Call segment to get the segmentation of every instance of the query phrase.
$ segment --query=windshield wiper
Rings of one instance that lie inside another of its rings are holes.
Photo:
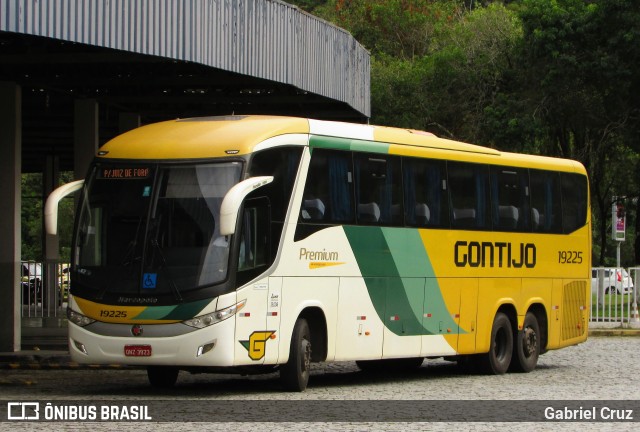
[[[135,255],[136,249],[138,242],[138,238],[143,218],[144,217],[140,216],[138,222],[135,233],[133,239],[129,243],[126,251],[122,259],[121,264],[122,266],[127,267],[131,266],[135,262],[140,260],[141,258],[140,256],[136,257]]]
[[[176,298],[180,302],[184,301],[177,286],[172,278],[165,258],[161,248],[158,242],[157,238],[152,238],[150,241],[151,245],[156,249],[160,258],[161,268],[165,273],[169,281],[169,283],[173,291]]]

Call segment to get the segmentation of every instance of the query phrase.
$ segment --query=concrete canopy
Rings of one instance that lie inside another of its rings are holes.
[[[14,82],[22,88],[22,172],[40,171],[44,154],[54,154],[60,158],[60,170],[70,170],[73,164],[73,107],[75,99],[95,99],[99,106],[99,138],[101,143],[117,134],[119,113],[137,113],[142,124],[171,118],[223,114],[278,114],[363,122],[370,116],[369,95],[369,54],[349,33],[278,0],[195,0],[187,2],[168,0],[62,0],[54,2],[31,0],[0,0],[0,81]]]

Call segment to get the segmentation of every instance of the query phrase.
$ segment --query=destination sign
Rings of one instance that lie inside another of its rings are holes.
[[[103,179],[145,179],[149,177],[151,173],[151,169],[148,167],[126,167],[122,168],[114,167],[101,167],[98,174],[98,178]]]

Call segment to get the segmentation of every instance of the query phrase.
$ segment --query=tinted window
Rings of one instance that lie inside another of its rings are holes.
[[[562,232],[562,220],[561,193],[559,173],[536,170],[530,170],[531,208],[531,221],[533,231],[540,232],[558,233]]]
[[[460,163],[448,163],[449,188],[451,203],[451,223],[453,228],[472,229],[486,229],[491,228],[489,190],[488,184],[489,174],[489,168],[487,165]]]
[[[494,229],[508,231],[530,231],[529,189],[528,180],[528,170],[520,168],[516,168],[496,166],[491,166],[492,220]]]
[[[443,161],[407,158],[403,159],[405,219],[406,225],[410,226],[449,227],[449,219],[448,196],[446,186],[446,165]]]
[[[375,154],[356,154],[354,159],[356,178],[356,185],[357,219],[360,224],[370,224],[398,225],[403,223],[402,196],[402,181],[400,171],[400,158],[391,156]]]
[[[586,222],[588,186],[587,185],[587,179],[584,175],[561,173],[563,205],[562,211],[563,217],[563,233],[570,233],[583,226]]]
[[[297,172],[302,150],[302,147],[279,147],[255,153],[251,161],[249,172],[249,177],[264,176],[274,176],[273,182],[257,190],[253,196],[268,196],[271,207],[271,216],[273,221],[284,222]]]
[[[331,151],[319,149],[314,149],[307,177],[300,214],[302,222],[317,223],[345,223],[354,221],[353,200],[353,180],[351,156],[351,152]]]

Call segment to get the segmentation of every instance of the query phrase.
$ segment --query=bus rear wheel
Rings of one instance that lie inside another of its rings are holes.
[[[490,347],[489,352],[481,356],[481,370],[485,373],[499,375],[506,373],[510,365],[513,352],[513,332],[510,320],[504,313],[498,312],[495,317],[492,328]]]
[[[147,366],[147,373],[149,381],[152,387],[159,388],[171,388],[175,385],[180,370],[174,367],[160,366]]]
[[[300,392],[305,390],[309,380],[311,357],[311,343],[310,330],[307,321],[300,317],[296,322],[293,332],[291,342],[289,358],[288,362],[280,368],[280,378],[285,389],[289,391],[296,391]]]
[[[533,313],[528,312],[525,317],[523,326],[523,330],[518,332],[516,337],[517,339],[514,345],[514,352],[511,369],[518,372],[530,372],[536,367],[540,351],[540,333],[538,321]]]

